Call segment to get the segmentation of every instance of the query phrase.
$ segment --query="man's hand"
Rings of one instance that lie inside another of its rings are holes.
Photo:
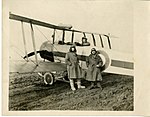
[[[72,64],[71,62],[68,63],[70,67]]]

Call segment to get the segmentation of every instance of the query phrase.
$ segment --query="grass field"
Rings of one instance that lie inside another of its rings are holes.
[[[113,74],[103,75],[103,81],[101,82],[103,90],[98,89],[98,88],[90,90],[88,88],[90,83],[86,81],[82,81],[82,84],[86,86],[87,87],[86,89],[79,89],[75,91],[76,92],[71,91],[69,84],[64,82],[58,81],[51,86],[46,86],[43,82],[43,78],[39,77],[37,73],[23,74],[14,73],[10,73],[9,88],[9,110],[91,110],[104,111],[102,110],[109,111],[133,111],[134,107],[134,90],[133,86],[134,82],[134,78],[130,76],[114,75]]]

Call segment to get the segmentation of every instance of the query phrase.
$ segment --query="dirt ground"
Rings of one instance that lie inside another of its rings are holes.
[[[68,83],[66,83],[59,81],[55,82],[53,86],[48,86],[44,84],[42,79],[37,73],[27,74],[10,73],[9,90],[9,110],[93,110],[104,111],[102,110],[108,111],[133,111],[134,107],[134,94],[133,90],[134,78],[130,76],[115,75],[111,74],[103,75],[103,81],[101,82],[103,90],[102,91],[98,88],[90,90],[88,89],[89,85],[90,85],[89,82],[83,80],[82,83],[84,85],[88,88],[85,89],[79,89],[74,92],[70,90],[70,87]]]

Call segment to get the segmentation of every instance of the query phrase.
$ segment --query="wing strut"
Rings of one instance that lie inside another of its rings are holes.
[[[96,43],[95,38],[93,32],[92,35],[94,46],[96,46]]]
[[[30,22],[31,29],[31,33],[33,45],[33,47],[35,55],[36,65],[38,66],[37,54],[35,42],[34,33],[32,22]]]
[[[72,31],[72,34],[71,43],[73,43],[74,35],[74,31]]]
[[[111,44],[110,39],[108,35],[103,35],[106,36],[108,40],[109,47],[111,50]]]
[[[100,39],[102,48],[104,48],[103,41],[101,35],[99,34]]]
[[[107,36],[108,38],[109,47],[111,50],[111,44],[109,36]]]
[[[84,31],[83,34],[86,39],[86,35]]]
[[[25,51],[25,55],[27,56],[27,63],[28,61],[28,57],[26,44],[25,35],[24,30],[23,21],[21,21],[21,25],[23,38],[24,47]]]
[[[45,27],[54,29],[59,30],[63,30],[63,34],[62,41],[64,44],[65,35],[65,31],[72,31],[80,33],[83,33],[84,37],[86,37],[86,34],[92,34],[92,36],[95,35],[99,35],[100,36],[100,40],[103,38],[101,37],[102,35],[107,37],[110,50],[112,48],[111,45],[111,43],[109,35],[102,34],[89,32],[85,32],[78,30],[73,30],[69,29],[59,26],[55,25],[40,21],[25,17],[17,15],[10,13],[9,15],[9,19],[11,19],[23,22],[30,23],[31,25],[34,24],[35,25],[37,25]],[[102,47],[104,47],[103,43],[101,40]],[[95,39],[93,36],[93,38],[93,42]],[[93,45],[96,45],[96,43],[94,42],[95,44]],[[31,24],[31,23],[32,21],[32,24]],[[33,37],[34,39],[34,36]]]
[[[62,43],[64,43],[65,37],[65,30],[63,30],[62,41]]]
[[[55,41],[55,33],[56,29],[55,28],[52,36],[53,40],[53,45]]]

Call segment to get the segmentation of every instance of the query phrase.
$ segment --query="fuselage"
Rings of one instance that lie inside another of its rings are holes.
[[[132,55],[130,54],[118,52],[110,49],[101,48],[96,46],[76,46],[77,52],[78,57],[79,55],[80,64],[83,69],[87,69],[86,64],[85,57],[89,56],[90,53],[92,48],[94,48],[101,53],[98,55],[100,55],[103,61],[104,65],[106,65],[104,69],[103,70],[104,72],[111,73],[121,74],[128,75],[133,75],[133,71],[134,67]],[[57,59],[59,58],[63,64],[64,62],[65,64],[65,54],[69,51],[70,45],[64,45],[54,44],[53,47],[53,51],[54,55],[56,58]]]

